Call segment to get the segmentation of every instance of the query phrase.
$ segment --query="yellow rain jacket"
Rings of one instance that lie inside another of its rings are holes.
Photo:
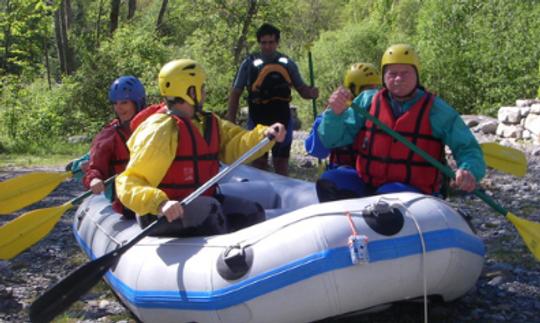
[[[124,205],[140,215],[149,214],[159,215],[159,205],[169,199],[165,192],[157,188],[167,172],[175,157],[178,143],[178,132],[175,120],[166,114],[158,113],[151,116],[141,124],[138,127],[127,142],[130,153],[130,160],[125,171],[118,175],[115,181],[117,196]],[[229,164],[233,162],[263,139],[267,126],[258,125],[252,131],[248,131],[243,128],[216,116],[218,121],[220,136],[220,146],[219,159],[223,162]],[[246,163],[250,162],[260,157],[273,147],[273,141],[248,159]],[[192,119],[193,124],[204,134],[204,119],[199,122]]]

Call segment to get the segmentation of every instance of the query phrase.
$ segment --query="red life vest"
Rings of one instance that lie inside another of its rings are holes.
[[[117,118],[108,126],[112,126],[115,132],[114,140],[115,142],[115,152],[110,161],[111,168],[111,172],[109,173],[109,177],[114,175],[119,174],[124,171],[129,161],[129,150],[126,143],[132,133],[129,127],[122,127]]]
[[[122,127],[118,119],[115,119],[104,127],[94,139],[92,144],[91,153],[91,167],[87,172],[83,178],[84,187],[89,187],[91,181],[95,178],[99,178],[104,179],[120,173],[124,171],[129,161],[129,150],[126,143],[132,133],[129,127]],[[126,214],[125,209],[117,198],[113,184],[113,199],[112,206],[115,211],[122,214]]]
[[[355,149],[355,146],[351,144],[352,145],[348,145],[332,149],[330,153],[329,161],[331,165],[342,166],[348,166],[355,167],[356,163],[356,159],[359,152]]]
[[[170,115],[177,122],[178,136],[178,144],[175,158],[158,187],[164,191],[170,199],[181,200],[186,197],[192,192],[217,174],[219,170],[219,164],[218,157],[220,146],[219,127],[217,118],[211,113],[203,113],[205,124],[203,137],[197,128],[193,125],[191,120],[171,114]],[[215,186],[206,191],[203,195],[212,196],[215,192]]]
[[[437,169],[403,144],[386,133],[368,120],[356,139],[355,145],[360,153],[356,165],[357,171],[365,183],[377,187],[386,183],[397,182],[409,184],[419,189],[424,193],[429,194],[439,191],[442,181],[441,175]],[[426,91],[424,96],[413,106],[399,118],[395,119],[389,102],[387,98],[387,89],[381,89],[373,98],[369,113],[386,125],[403,136],[437,160],[443,161],[444,147],[443,143],[432,135],[430,120],[430,112],[435,99],[434,95]]]
[[[130,127],[132,132],[144,121],[150,116],[156,113],[163,113],[167,111],[167,109],[165,103],[159,103],[157,104],[153,104],[147,107],[136,114],[132,119],[130,123]]]

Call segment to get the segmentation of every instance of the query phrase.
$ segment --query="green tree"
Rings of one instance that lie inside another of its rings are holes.
[[[39,74],[43,69],[44,53],[44,43],[50,31],[51,12],[55,9],[39,0],[7,0],[0,3],[0,40],[1,47],[0,56],[0,75],[7,74],[14,74],[32,78]]]
[[[520,97],[532,97],[539,77],[529,71],[536,69],[540,54],[537,44],[540,37],[540,25],[530,23],[540,19],[540,6],[537,1],[508,2],[500,0],[483,1],[475,0],[452,2],[430,0],[425,3],[420,13],[418,31],[416,38],[423,65],[424,82],[463,113],[478,113],[493,114],[501,105],[510,104]]]

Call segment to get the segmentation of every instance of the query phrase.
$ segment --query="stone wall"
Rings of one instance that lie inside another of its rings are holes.
[[[498,111],[498,125],[496,131],[496,135],[502,138],[511,138],[535,141],[536,143],[540,143],[540,99],[532,99],[530,100],[517,100],[515,106],[509,106],[501,107]]]

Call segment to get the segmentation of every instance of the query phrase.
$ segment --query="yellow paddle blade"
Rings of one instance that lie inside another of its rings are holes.
[[[0,183],[0,214],[9,214],[41,200],[54,190],[60,183],[71,176],[72,172],[64,172],[60,173],[50,172],[37,172],[23,175],[1,182]]]
[[[526,245],[537,260],[540,261],[540,223],[535,222],[523,219],[518,217],[510,212],[508,212],[506,216],[507,219],[512,222],[518,231]]]
[[[11,259],[23,251],[29,248],[48,234],[66,211],[74,205],[69,201],[60,206],[33,210],[23,214],[14,220],[7,223],[0,227],[0,259],[5,260]]]
[[[486,163],[489,167],[518,176],[525,176],[527,169],[527,160],[525,154],[521,151],[517,149],[505,146],[495,143],[483,143],[481,146]]]

